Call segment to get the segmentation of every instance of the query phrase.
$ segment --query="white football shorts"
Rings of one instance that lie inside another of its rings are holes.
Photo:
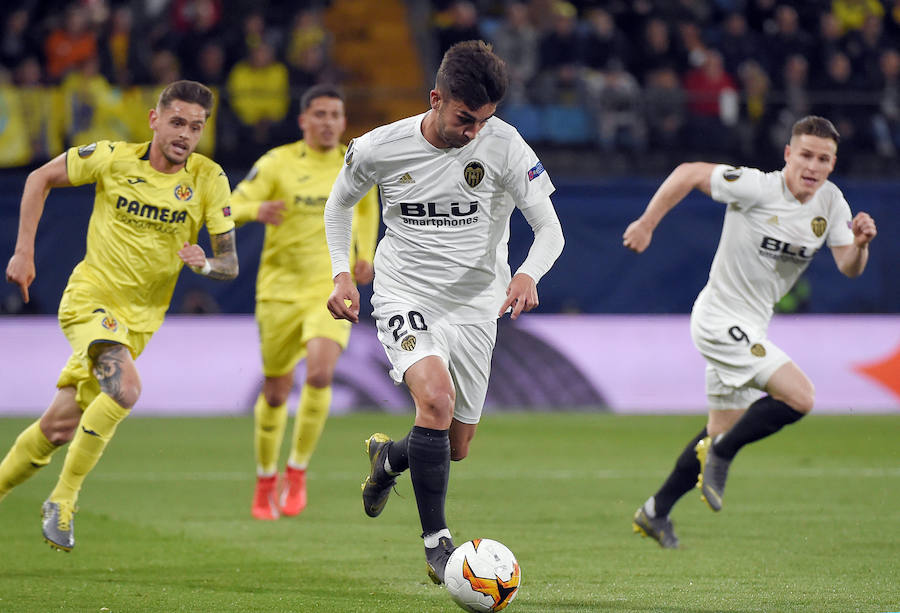
[[[431,355],[437,356],[447,365],[456,390],[454,418],[465,424],[477,424],[480,420],[487,391],[492,355],[496,339],[497,320],[483,323],[465,324],[449,324],[439,320],[433,320],[413,305],[393,303],[380,305],[374,311],[378,336],[392,365],[390,375],[397,384],[402,382],[407,369],[420,360]]]
[[[766,337],[766,331],[728,315],[710,315],[708,311],[701,315],[691,313],[691,334],[694,344],[706,360],[706,392],[710,409],[745,409],[764,394],[765,387],[772,374],[783,365],[791,361],[789,356]]]

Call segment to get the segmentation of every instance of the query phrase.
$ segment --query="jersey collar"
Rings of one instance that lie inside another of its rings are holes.
[[[803,205],[794,195],[788,187],[786,181],[783,171],[781,173],[781,178],[782,194],[784,199],[789,203],[799,205]]]

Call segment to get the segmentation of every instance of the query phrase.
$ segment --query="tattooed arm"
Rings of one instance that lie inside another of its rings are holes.
[[[238,260],[236,250],[235,231],[232,229],[227,232],[211,236],[211,240],[214,256],[213,258],[207,258],[200,245],[192,245],[185,243],[183,247],[178,253],[182,260],[195,272],[216,280],[232,280],[238,275]]]

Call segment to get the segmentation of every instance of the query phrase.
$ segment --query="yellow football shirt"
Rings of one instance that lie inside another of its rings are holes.
[[[190,155],[184,168],[173,174],[162,173],[151,167],[149,160],[149,143],[99,142],[68,149],[66,158],[68,177],[73,185],[96,184],[94,205],[88,227],[86,255],[70,275],[69,286],[81,286],[114,308],[129,328],[138,331],[154,331],[161,325],[183,263],[177,253],[185,242],[196,243],[200,227],[205,224],[211,235],[223,234],[234,227],[229,206],[230,188],[226,175],[218,164],[196,152]]]
[[[330,151],[320,152],[312,149],[302,140],[270,150],[258,160],[245,179],[235,188],[231,202],[235,222],[239,224],[256,220],[261,201],[282,200],[285,204],[283,223],[277,226],[267,224],[257,281],[256,300],[295,301],[314,292],[328,295],[333,287],[330,256],[325,236],[324,206],[338,173],[343,165],[346,146],[342,145]],[[377,193],[374,188],[357,205],[354,216],[353,241],[357,258],[373,262],[379,219]]]

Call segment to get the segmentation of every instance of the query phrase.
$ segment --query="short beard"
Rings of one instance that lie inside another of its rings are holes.
[[[161,147],[162,154],[168,162],[174,166],[186,163],[186,158],[192,153],[190,152],[186,155],[184,160],[179,161],[174,159],[167,154],[164,148]]]

